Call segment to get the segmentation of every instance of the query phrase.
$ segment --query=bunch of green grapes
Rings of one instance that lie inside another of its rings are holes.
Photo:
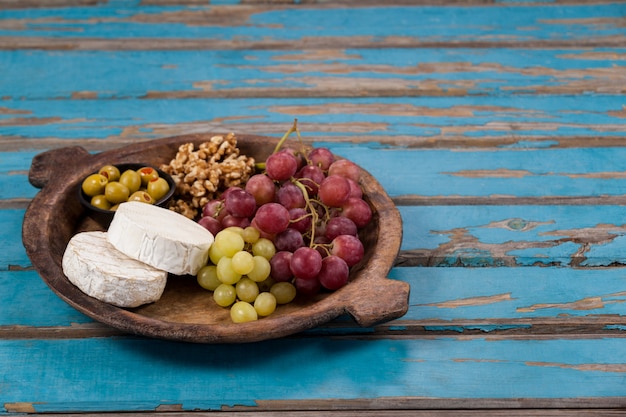
[[[294,284],[286,282],[275,282],[270,275],[271,269],[270,260],[276,252],[276,248],[271,240],[262,237],[259,231],[251,226],[243,228],[234,226],[223,229],[215,235],[215,239],[209,251],[209,263],[199,271],[196,278],[200,286],[213,292],[214,301],[221,307],[230,308],[230,315],[233,322],[238,323],[253,321],[259,318],[268,316],[274,312],[277,305],[290,303],[295,297],[296,291]]]

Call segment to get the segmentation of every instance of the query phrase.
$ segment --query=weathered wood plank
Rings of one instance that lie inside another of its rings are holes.
[[[623,407],[625,388],[622,382],[626,360],[622,338],[563,339],[528,341],[471,339],[446,337],[432,340],[351,340],[327,338],[296,338],[255,344],[253,355],[249,345],[211,346],[164,342],[130,338],[113,338],[41,341],[0,341],[0,362],[5,370],[9,366],[21,372],[7,372],[3,378],[2,406],[5,411],[67,412],[90,411],[158,411],[164,409],[173,411],[237,409],[255,411],[273,408],[273,401],[292,410],[326,410],[339,408],[402,409],[438,404],[441,409],[448,400],[463,401],[464,408],[476,408],[487,404],[519,408],[521,403],[509,399],[522,399],[525,407],[546,403],[550,399],[557,401],[577,400],[579,406],[610,402]],[[611,352],[611,356],[599,356],[597,352]],[[549,391],[545,387],[545,381],[552,381]]]
[[[419,207],[401,206],[400,210],[403,220],[404,236],[397,265],[444,266],[510,266],[549,265],[567,267],[606,267],[626,264],[625,250],[626,232],[623,220],[624,206],[605,206],[600,209],[593,205],[575,206],[429,206]]]
[[[83,140],[93,150],[100,150],[144,140],[194,132],[229,131],[282,136],[296,117],[306,140],[342,142],[375,142],[409,147],[438,148],[474,147],[491,148],[510,147],[521,151],[529,148],[584,147],[598,143],[605,146],[623,146],[623,131],[626,124],[622,97],[617,95],[596,95],[586,101],[574,96],[523,96],[512,98],[507,96],[336,98],[299,98],[201,99],[49,100],[3,100],[0,113],[1,139],[6,149],[39,149],[62,146],[65,140],[74,145]]]
[[[462,333],[467,335],[527,339],[543,338],[553,335],[577,337],[583,334],[612,335],[626,334],[626,294],[623,283],[624,269],[577,269],[534,267],[518,268],[442,268],[396,267],[390,273],[389,277],[407,282],[411,287],[409,311],[403,318],[369,328],[361,328],[346,316],[304,333],[306,335],[361,337],[377,339],[382,337],[427,338],[447,333]],[[0,300],[5,307],[0,312],[0,339],[54,339],[58,338],[103,337],[122,334],[104,326],[94,326],[94,321],[66,304],[49,289],[35,271],[0,271]]]
[[[2,236],[0,239],[0,271],[15,270],[19,270],[31,267],[31,263],[26,253],[21,241],[21,237],[22,221],[24,216],[25,210],[21,209],[2,209],[0,212],[0,230],[2,230]]]
[[[427,406],[422,410],[413,409],[403,410],[361,410],[355,405],[354,410],[339,410],[335,407],[331,410],[326,410],[326,414],[338,417],[408,417],[412,416],[419,417],[456,417],[461,413],[465,416],[506,417],[535,416],[538,410],[518,409],[476,409],[472,410],[462,409],[462,401],[454,401],[446,400],[448,406],[443,409],[433,409]],[[599,416],[609,417],[614,416],[623,416],[626,412],[617,408],[613,409],[605,408],[586,408],[562,410],[548,409],[541,410],[541,415],[547,417],[568,415],[575,417],[582,416],[586,417]],[[226,417],[315,417],[320,415],[320,411],[297,411],[287,410],[265,411],[225,411],[221,410],[220,415]],[[131,417],[132,413],[100,413],[76,414],[66,413],[65,417]],[[186,416],[186,413],[164,411],[162,412],[151,412],[141,413],[148,417],[177,417]],[[213,412],[193,412],[196,417],[213,417]],[[560,405],[571,405],[576,403],[571,401],[559,401]],[[555,406],[555,401],[543,402],[547,406]],[[42,417],[51,417],[55,414],[38,413]],[[533,401],[534,405],[540,401]],[[501,404],[501,401],[495,401]],[[30,406],[25,404],[26,408]]]
[[[290,5],[159,6],[141,7],[134,5],[106,4],[90,7],[87,15],[84,8],[17,9],[5,11],[0,22],[0,49],[32,48],[37,49],[210,49],[340,47],[386,47],[479,46],[488,47],[506,45],[517,47],[534,45],[573,46],[623,45],[625,30],[620,22],[625,12],[621,4],[562,5],[510,4],[507,8],[481,5],[440,7],[376,6]]]
[[[400,266],[466,266],[471,267],[504,266],[512,267],[527,266],[553,266],[583,268],[594,268],[626,265],[626,227],[623,218],[623,206],[604,205],[600,211],[595,205],[569,206],[475,206],[400,206],[404,232],[401,249],[396,264]],[[21,243],[21,223],[25,209],[4,209],[0,218],[0,225],[5,232],[5,237],[0,243],[0,270],[18,270],[31,267]]]
[[[317,146],[326,146],[336,154],[350,159],[368,171],[380,182],[391,197],[409,200],[404,204],[420,204],[419,199],[433,199],[429,204],[445,204],[446,198],[465,197],[468,205],[473,197],[535,198],[528,203],[541,205],[541,198],[576,197],[584,198],[610,196],[622,198],[626,181],[623,162],[626,158],[626,147],[615,148],[565,149],[522,149],[478,150],[472,151],[408,149],[397,147],[382,147],[375,143],[356,144],[333,142],[313,142]],[[9,162],[8,172],[0,168],[0,199],[31,198],[39,191],[28,183],[28,172],[34,153],[0,153],[0,158]]]
[[[339,49],[292,51],[261,50],[231,51],[120,51],[113,52],[83,51],[52,52],[48,51],[0,51],[0,69],[5,76],[0,79],[0,89],[3,97],[18,100],[30,99],[199,98],[304,97],[449,96],[528,94],[620,94],[624,92],[626,50],[621,48],[598,48],[573,50],[547,49],[514,50],[510,49],[386,49]],[[41,72],[42,67],[56,69]],[[65,67],[69,60],[73,66]]]

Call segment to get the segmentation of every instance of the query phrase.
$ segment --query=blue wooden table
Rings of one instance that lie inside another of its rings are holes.
[[[220,411],[230,416],[353,416],[458,415],[459,408],[472,415],[626,415],[626,19],[626,2],[592,1],[336,1],[53,0],[31,1],[0,0],[0,413],[171,413]],[[403,220],[403,241],[390,277],[411,284],[408,314],[398,319],[365,329],[343,318],[293,336],[253,344],[209,345],[159,340],[126,334],[82,315],[56,296],[33,268],[22,244],[21,225],[27,206],[39,190],[27,181],[32,158],[43,151],[77,145],[93,153],[184,133],[230,132],[281,137],[297,117],[305,141],[354,160],[377,178],[397,205]]]

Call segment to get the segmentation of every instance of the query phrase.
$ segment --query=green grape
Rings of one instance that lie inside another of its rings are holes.
[[[236,253],[243,250],[245,243],[241,235],[236,232],[236,231],[225,229],[216,234],[213,246],[217,246],[220,251],[226,256],[231,257]]]
[[[231,307],[230,311],[230,315],[233,322],[238,323],[242,323],[247,322],[254,321],[258,319],[258,315],[254,307],[250,303],[243,301],[238,301]]]
[[[270,292],[275,296],[277,304],[286,304],[290,302],[295,298],[296,294],[296,289],[294,285],[288,282],[278,282],[271,287]]]
[[[276,308],[277,302],[275,297],[272,293],[268,292],[262,292],[256,298],[253,305],[256,311],[259,316],[268,316],[274,312]]]
[[[253,255],[246,251],[240,251],[233,255],[232,260],[232,269],[237,273],[241,275],[245,275],[249,273],[254,269],[255,265]]]
[[[272,258],[276,252],[276,250],[273,242],[266,238],[259,238],[252,246],[252,251],[253,255],[257,255],[262,256],[268,260]]]
[[[259,291],[257,283],[246,277],[243,277],[237,282],[235,287],[237,296],[239,300],[244,301],[251,303],[253,303],[259,293]]]
[[[214,300],[220,307],[227,307],[231,305],[235,302],[236,298],[236,291],[234,286],[226,284],[221,284],[214,290],[213,295]]]
[[[248,243],[252,244],[258,241],[260,237],[260,233],[259,230],[251,226],[247,226],[243,231],[242,236],[245,242]]]
[[[217,265],[220,259],[226,255],[214,244],[212,244],[209,249],[209,258],[211,262],[215,265]]]
[[[226,230],[237,233],[238,234],[243,237],[243,234],[244,230],[242,227],[234,226],[230,226],[222,230]]]
[[[236,273],[232,268],[232,258],[224,256],[220,259],[216,267],[216,271],[218,279],[225,284],[236,284],[241,278],[241,274]]]
[[[271,270],[271,266],[269,262],[266,258],[262,256],[257,255],[253,257],[254,267],[251,271],[246,274],[251,279],[256,282],[262,282],[266,280],[270,274]]]
[[[260,292],[269,292],[272,286],[276,283],[275,279],[270,276],[269,276],[264,280],[262,281],[257,283],[257,284],[259,288]]]
[[[222,283],[217,276],[217,267],[214,265],[206,265],[199,270],[196,277],[198,282],[201,287],[210,291],[214,291]]]

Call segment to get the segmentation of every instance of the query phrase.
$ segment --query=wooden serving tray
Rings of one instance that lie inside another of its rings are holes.
[[[41,190],[32,201],[25,214],[22,236],[27,253],[40,276],[59,297],[78,310],[96,320],[123,331],[155,338],[202,343],[231,343],[250,342],[281,337],[312,328],[346,313],[350,314],[359,325],[366,326],[400,317],[408,310],[409,285],[405,282],[388,279],[387,275],[393,264],[400,247],[402,231],[402,222],[398,211],[379,183],[363,169],[361,185],[374,213],[372,221],[363,231],[362,238],[365,248],[364,261],[352,269],[350,283],[337,291],[322,294],[310,299],[298,299],[287,305],[281,306],[270,316],[254,322],[236,324],[231,322],[228,309],[221,308],[213,302],[211,293],[202,289],[196,282],[195,277],[170,275],[162,298],[154,303],[131,309],[119,308],[86,295],[71,283],[63,273],[61,265],[62,256],[71,237],[78,232],[90,230],[105,230],[79,202],[78,189],[83,178],[103,165],[136,162],[144,162],[158,166],[170,162],[181,144],[191,142],[197,145],[210,139],[210,135],[185,135],[141,143],[93,155],[80,147],[69,147],[41,153],[33,159],[29,175],[29,182]],[[243,135],[237,137],[241,152],[263,162],[277,144],[277,138]]]

